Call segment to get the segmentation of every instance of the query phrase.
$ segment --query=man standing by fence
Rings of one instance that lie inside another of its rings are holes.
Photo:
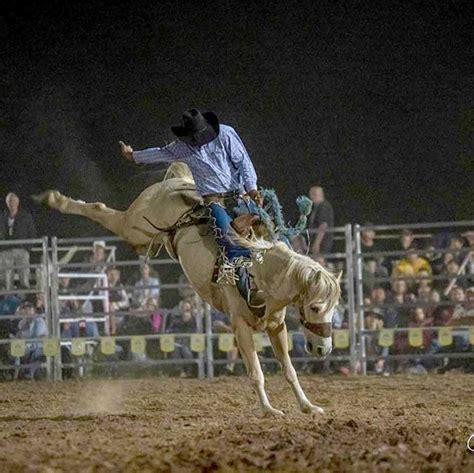
[[[25,211],[20,208],[20,199],[15,193],[11,192],[6,195],[6,208],[0,217],[0,240],[21,240],[32,239],[36,237],[36,231],[31,214]],[[24,287],[29,288],[30,284],[29,282],[30,270],[27,266],[30,264],[30,257],[29,253],[26,249],[7,246],[5,250],[0,252],[0,262],[2,267],[10,267],[5,272],[5,285],[7,290],[12,289],[14,280],[13,266],[20,266],[19,272],[20,284]]]
[[[319,186],[314,186],[310,188],[309,195],[313,203],[313,208],[311,213],[308,218],[308,229],[316,232],[310,236],[311,245],[310,243],[311,253],[314,255],[330,253],[333,245],[333,234],[327,231],[328,228],[332,228],[334,225],[334,214],[332,206],[325,198],[323,188]]]

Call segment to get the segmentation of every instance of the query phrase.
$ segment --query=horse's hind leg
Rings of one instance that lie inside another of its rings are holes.
[[[233,317],[233,327],[240,353],[245,363],[248,375],[257,394],[262,408],[265,415],[271,415],[284,416],[283,412],[276,409],[271,406],[264,388],[264,377],[258,357],[255,348],[252,329],[247,324],[244,320],[239,317]]]
[[[292,364],[288,351],[288,344],[286,324],[283,321],[275,330],[268,329],[267,332],[270,338],[275,355],[282,367],[283,373],[286,379],[290,385],[296,397],[302,412],[307,413],[323,413],[323,409],[318,406],[314,405],[309,401],[300,385],[296,372]]]
[[[71,214],[80,215],[90,219],[98,223],[119,236],[123,228],[123,222],[125,217],[125,213],[120,211],[115,210],[108,207],[102,203],[87,203],[67,197],[56,191],[48,191],[33,198],[37,201],[43,203],[66,214]]]

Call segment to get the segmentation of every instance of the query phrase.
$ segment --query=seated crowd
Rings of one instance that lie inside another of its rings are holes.
[[[377,358],[368,364],[377,373],[407,370],[414,372],[454,368],[472,368],[469,361],[452,359],[448,361],[438,357],[427,357],[399,359],[394,363],[387,363],[384,357],[389,353],[396,355],[416,354],[425,355],[441,354],[449,351],[462,352],[471,350],[468,331],[454,331],[453,342],[451,346],[442,346],[438,339],[438,332],[434,327],[456,327],[472,325],[474,313],[474,232],[467,232],[461,235],[442,234],[438,240],[415,238],[411,230],[402,230],[397,248],[392,251],[383,251],[377,243],[375,231],[368,229],[362,232],[361,243],[364,264],[363,269],[365,317],[365,328],[371,332],[366,335],[367,355]],[[410,346],[408,330],[396,330],[394,344],[390,347],[379,347],[377,333],[381,328],[392,329],[422,328],[422,346]]]

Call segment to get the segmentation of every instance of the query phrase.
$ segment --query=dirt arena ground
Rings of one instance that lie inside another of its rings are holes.
[[[474,376],[449,374],[444,376],[343,379],[339,378],[302,377],[301,381],[310,399],[325,407],[326,415],[314,418],[303,415],[297,410],[290,389],[280,377],[271,377],[266,384],[273,406],[284,410],[287,415],[281,419],[262,419],[256,409],[254,396],[245,378],[221,378],[211,381],[159,378],[139,380],[71,381],[55,384],[44,382],[4,383],[0,385],[0,472],[147,472],[151,471],[206,472],[256,471],[307,472],[323,471],[354,472],[390,471],[403,472],[474,472],[474,454],[467,451],[466,441],[474,431]]]

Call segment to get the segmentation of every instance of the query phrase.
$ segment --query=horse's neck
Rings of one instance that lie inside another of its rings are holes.
[[[277,300],[285,301],[289,304],[300,291],[294,278],[290,276],[291,262],[291,253],[278,244],[269,250],[264,256],[262,264],[254,263],[254,266],[257,279],[257,285],[273,298]]]

